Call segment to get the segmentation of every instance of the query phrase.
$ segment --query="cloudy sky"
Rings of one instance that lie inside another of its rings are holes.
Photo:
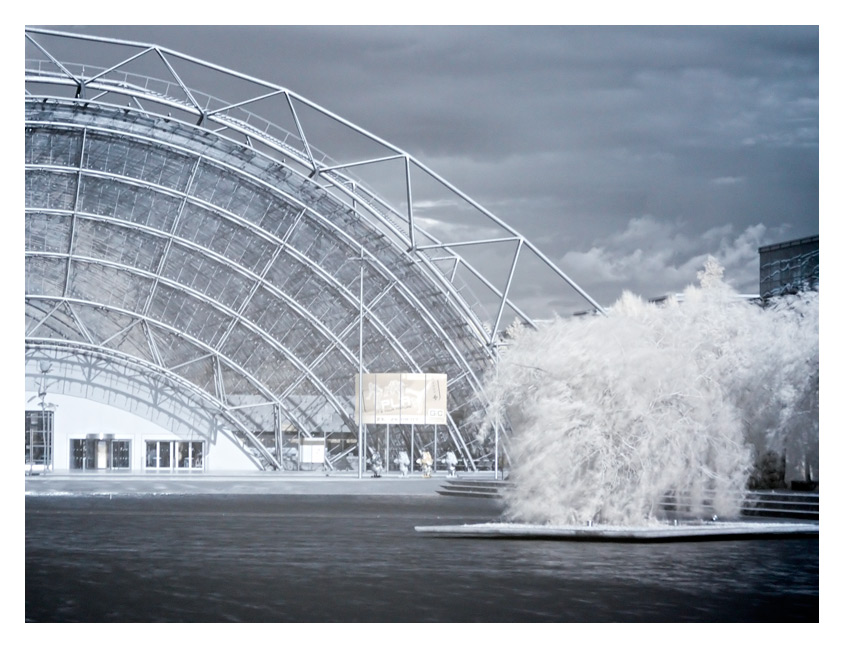
[[[679,291],[694,281],[707,255],[714,255],[725,268],[725,277],[739,292],[758,292],[758,247],[819,233],[819,31],[817,27],[610,27],[520,26],[460,27],[77,26],[64,29],[155,43],[284,86],[407,151],[533,241],[600,304],[611,305],[625,289],[648,298]]]

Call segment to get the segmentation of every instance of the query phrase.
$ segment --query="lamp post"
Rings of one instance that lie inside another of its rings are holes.
[[[366,443],[365,434],[363,398],[363,328],[364,310],[363,306],[364,294],[363,290],[364,262],[364,249],[361,245],[360,254],[359,307],[359,346],[358,399],[358,436],[359,456],[358,477],[361,479],[365,470]]]
[[[495,420],[495,451],[494,468],[495,480],[498,480],[499,456],[499,409],[496,403]],[[499,368],[499,351],[497,343],[494,347],[495,353],[496,384],[497,386],[499,374],[498,372]]]

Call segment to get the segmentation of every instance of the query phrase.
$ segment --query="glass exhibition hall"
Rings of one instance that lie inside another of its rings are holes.
[[[364,471],[376,452],[388,470],[397,470],[397,457],[429,451],[439,462],[450,451],[467,471],[492,470],[506,450],[507,420],[494,421],[495,434],[478,435],[488,418],[483,376],[494,369],[504,330],[517,320],[530,326],[550,308],[596,312],[601,307],[521,234],[406,152],[290,90],[154,45],[26,29],[25,109],[25,239],[26,472],[200,473],[231,471]],[[535,286],[559,285],[560,303],[552,303]]]

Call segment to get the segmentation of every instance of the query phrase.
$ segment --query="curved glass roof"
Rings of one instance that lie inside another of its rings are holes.
[[[144,376],[149,385],[165,381],[175,391],[213,413],[262,469],[283,467],[278,434],[287,429],[307,436],[356,435],[354,378],[361,369],[367,373],[447,373],[449,424],[435,429],[440,450],[453,449],[471,469],[489,452],[476,438],[484,408],[483,375],[493,365],[502,322],[514,317],[531,324],[531,316],[516,300],[517,275],[530,257],[598,311],[600,307],[524,238],[406,154],[286,90],[150,45],[27,29],[26,102],[26,345],[29,364],[47,357],[59,365],[68,394],[84,382],[70,378],[80,372],[113,385],[118,375]],[[414,211],[416,186],[451,193],[482,218],[492,237],[444,242],[422,228]],[[199,93],[178,70],[179,64],[236,80],[252,88],[224,101]],[[509,249],[497,280],[490,279],[464,251],[471,249],[483,261],[490,246]],[[340,163],[317,150],[303,124],[306,111],[315,132],[338,144]],[[63,63],[60,54],[68,42],[92,55],[91,65]],[[270,110],[277,122],[290,121],[290,130],[245,110],[265,101],[275,102]],[[361,141],[358,151],[341,136],[322,134],[335,128]],[[90,371],[92,357],[110,366],[110,371]],[[163,409],[175,399],[147,397]],[[168,74],[164,80],[151,75],[150,63]],[[316,115],[330,123],[322,129]]]

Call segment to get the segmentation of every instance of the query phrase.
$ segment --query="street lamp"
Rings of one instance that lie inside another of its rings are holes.
[[[364,249],[361,245],[360,252],[359,304],[359,344],[358,391],[358,435],[359,457],[358,478],[362,479],[365,468],[366,444],[366,431],[363,419],[364,415],[363,406],[363,329],[364,309],[363,305],[364,301],[363,281],[364,275]]]

